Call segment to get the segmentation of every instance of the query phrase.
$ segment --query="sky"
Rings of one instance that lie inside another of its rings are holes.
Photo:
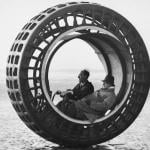
[[[0,25],[0,57],[0,70],[4,70],[6,67],[7,58],[11,47],[17,35],[21,30],[22,28],[29,20],[42,11],[48,8],[56,5],[62,3],[70,2],[73,0],[17,0],[0,0],[0,20],[1,18]],[[89,0],[89,2],[95,2],[112,9],[116,11],[122,15],[130,21],[139,32],[143,39],[145,43],[149,53],[150,55],[150,41],[149,43],[150,35],[150,11],[149,7],[150,5],[150,1],[148,0],[112,0]],[[65,45],[64,47],[65,51],[63,51],[56,55],[56,56],[52,63],[58,67],[59,69],[60,64],[64,63],[63,66],[66,66],[70,60],[71,61],[70,68],[73,66],[77,66],[81,67],[80,65],[81,63],[83,68],[84,67],[90,66],[90,67],[94,66],[96,68],[100,66],[101,67],[102,67],[101,63],[98,59],[97,57],[91,49],[90,46],[83,42],[75,40],[70,44],[72,45]],[[86,57],[85,64],[82,64],[83,60],[78,58],[78,50],[82,47],[83,50],[81,54],[81,58],[84,56]],[[88,53],[84,53],[87,48],[89,51]],[[69,57],[67,56],[71,56],[71,60],[67,59],[65,59]],[[76,46],[76,52],[73,51],[75,49],[74,47]],[[78,1],[82,1],[80,0],[75,0]],[[74,60],[78,59],[78,61]],[[71,49],[72,51],[68,50]]]

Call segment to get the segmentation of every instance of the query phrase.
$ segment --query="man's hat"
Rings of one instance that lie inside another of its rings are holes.
[[[111,75],[107,75],[103,81],[102,79],[102,81],[112,85],[113,87],[114,85],[114,77]]]

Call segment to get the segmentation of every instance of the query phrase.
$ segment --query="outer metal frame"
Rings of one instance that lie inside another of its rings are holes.
[[[12,103],[19,116],[29,128],[46,139],[56,143],[63,144],[69,146],[87,146],[103,142],[116,136],[125,130],[135,119],[140,112],[145,102],[149,88],[149,59],[146,48],[142,39],[134,27],[123,17],[114,11],[100,5],[86,2],[72,2],[70,3],[57,5],[42,12],[38,15],[31,19],[31,21],[25,25],[21,32],[17,36],[12,47],[8,58],[7,73],[7,80],[8,93]],[[87,123],[71,120],[62,116],[49,104],[48,100],[52,93],[47,94],[47,90],[51,87],[46,83],[47,77],[43,77],[44,69],[42,71],[42,68],[48,59],[47,55],[50,47],[57,38],[69,31],[82,27],[85,29],[82,32],[78,32],[81,39],[87,41],[94,49],[105,65],[107,71],[111,71],[114,76],[118,76],[115,64],[120,68],[121,82],[120,86],[121,88],[118,94],[118,104],[114,110],[106,117],[96,121],[92,126]],[[104,34],[97,32],[98,30],[93,31],[94,27],[104,30]],[[86,30],[86,26],[90,26],[91,28]]]

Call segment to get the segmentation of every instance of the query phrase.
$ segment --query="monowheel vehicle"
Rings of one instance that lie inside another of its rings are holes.
[[[140,112],[144,104],[148,94],[149,88],[149,77],[150,73],[149,68],[149,57],[144,43],[138,32],[130,22],[118,13],[110,9],[95,3],[83,2],[69,2],[71,3],[62,4],[49,8],[31,19],[22,29],[16,38],[9,53],[6,71],[7,71],[7,79],[6,79],[9,97],[10,97],[12,104],[19,116],[26,125],[37,134],[49,141],[70,147],[86,147],[94,144],[98,144],[104,142],[117,136],[132,124]],[[93,49],[104,66],[107,73],[111,73],[117,80],[117,85],[119,88],[117,95],[117,101],[114,107],[102,117],[97,119],[91,126],[90,122],[87,120],[79,120],[68,116],[61,112],[54,104],[52,100],[53,94],[51,90],[51,86],[48,81],[48,74],[51,62],[57,52],[61,46],[76,38],[81,39],[89,44]]]

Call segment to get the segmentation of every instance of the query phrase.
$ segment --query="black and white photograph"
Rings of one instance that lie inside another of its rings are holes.
[[[150,83],[150,27],[150,2],[147,0],[140,1],[98,0],[90,0],[86,1],[76,0],[25,0],[0,1],[0,39],[1,43],[0,56],[0,115],[0,150],[150,150],[150,121],[149,117],[150,113],[150,95],[149,91]]]

